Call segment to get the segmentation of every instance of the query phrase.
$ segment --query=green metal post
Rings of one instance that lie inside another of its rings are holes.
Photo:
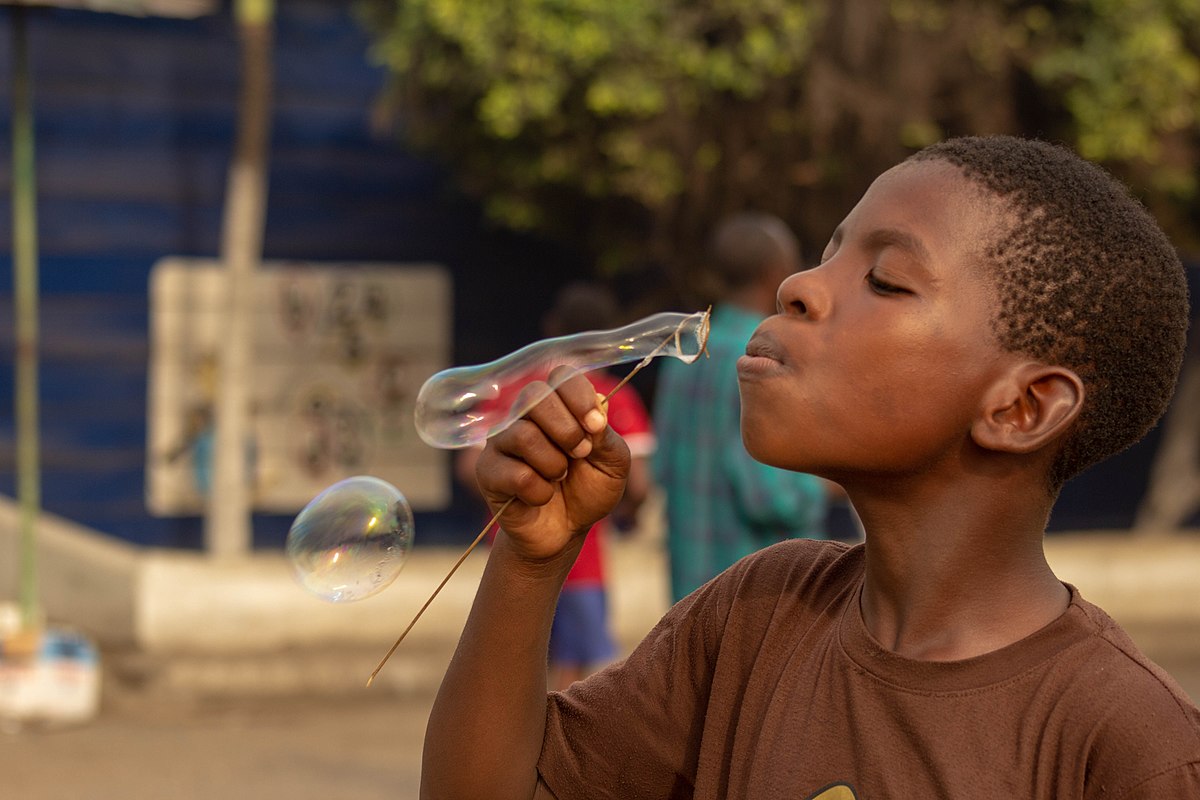
[[[40,507],[39,430],[38,415],[38,270],[34,133],[26,17],[26,9],[16,5],[12,11],[13,49],[12,170],[13,250],[16,333],[16,362],[15,391],[17,458],[17,491],[20,514],[20,577],[19,602],[24,625],[28,630],[39,623],[37,572],[36,530]]]

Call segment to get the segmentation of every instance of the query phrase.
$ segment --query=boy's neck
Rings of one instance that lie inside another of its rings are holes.
[[[990,652],[1025,638],[1060,616],[1069,604],[1069,592],[1051,570],[1044,557],[1042,538],[1051,503],[1034,501],[1030,493],[1011,493],[1003,491],[964,492],[960,490],[898,503],[894,494],[886,498],[852,497],[867,532],[866,569],[860,610],[867,628],[880,644],[902,656],[923,660],[959,660]]]

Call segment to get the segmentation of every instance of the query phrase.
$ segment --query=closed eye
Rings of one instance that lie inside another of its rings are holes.
[[[882,279],[873,271],[866,274],[866,281],[871,290],[878,294],[886,296],[912,294],[911,291],[903,287],[888,282]]]

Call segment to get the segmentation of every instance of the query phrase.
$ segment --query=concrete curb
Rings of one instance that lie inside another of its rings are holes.
[[[50,621],[74,627],[102,644],[112,677],[126,684],[203,694],[266,694],[338,692],[361,689],[371,671],[460,555],[460,549],[416,548],[396,583],[375,597],[351,604],[328,604],[299,588],[283,555],[274,553],[221,561],[198,553],[136,548],[47,514],[39,530],[39,578],[44,607]],[[1121,531],[1050,535],[1046,543],[1047,558],[1057,573],[1137,635],[1138,631],[1169,630],[1173,645],[1200,649],[1200,535],[1135,537]],[[465,561],[379,676],[374,690],[403,693],[432,690],[438,684],[465,622],[487,555],[479,550]],[[615,633],[622,648],[631,649],[668,608],[666,562],[653,510],[650,523],[637,536],[609,541],[610,599]],[[16,508],[0,500],[0,545],[16,553]],[[0,596],[16,596],[15,568],[0,572]]]

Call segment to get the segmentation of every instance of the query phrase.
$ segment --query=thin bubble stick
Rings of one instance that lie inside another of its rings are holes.
[[[514,496],[505,501],[455,563],[411,621],[372,672],[366,682],[366,687],[370,687],[376,677],[407,635],[454,573],[481,542],[487,533],[516,497]]]

